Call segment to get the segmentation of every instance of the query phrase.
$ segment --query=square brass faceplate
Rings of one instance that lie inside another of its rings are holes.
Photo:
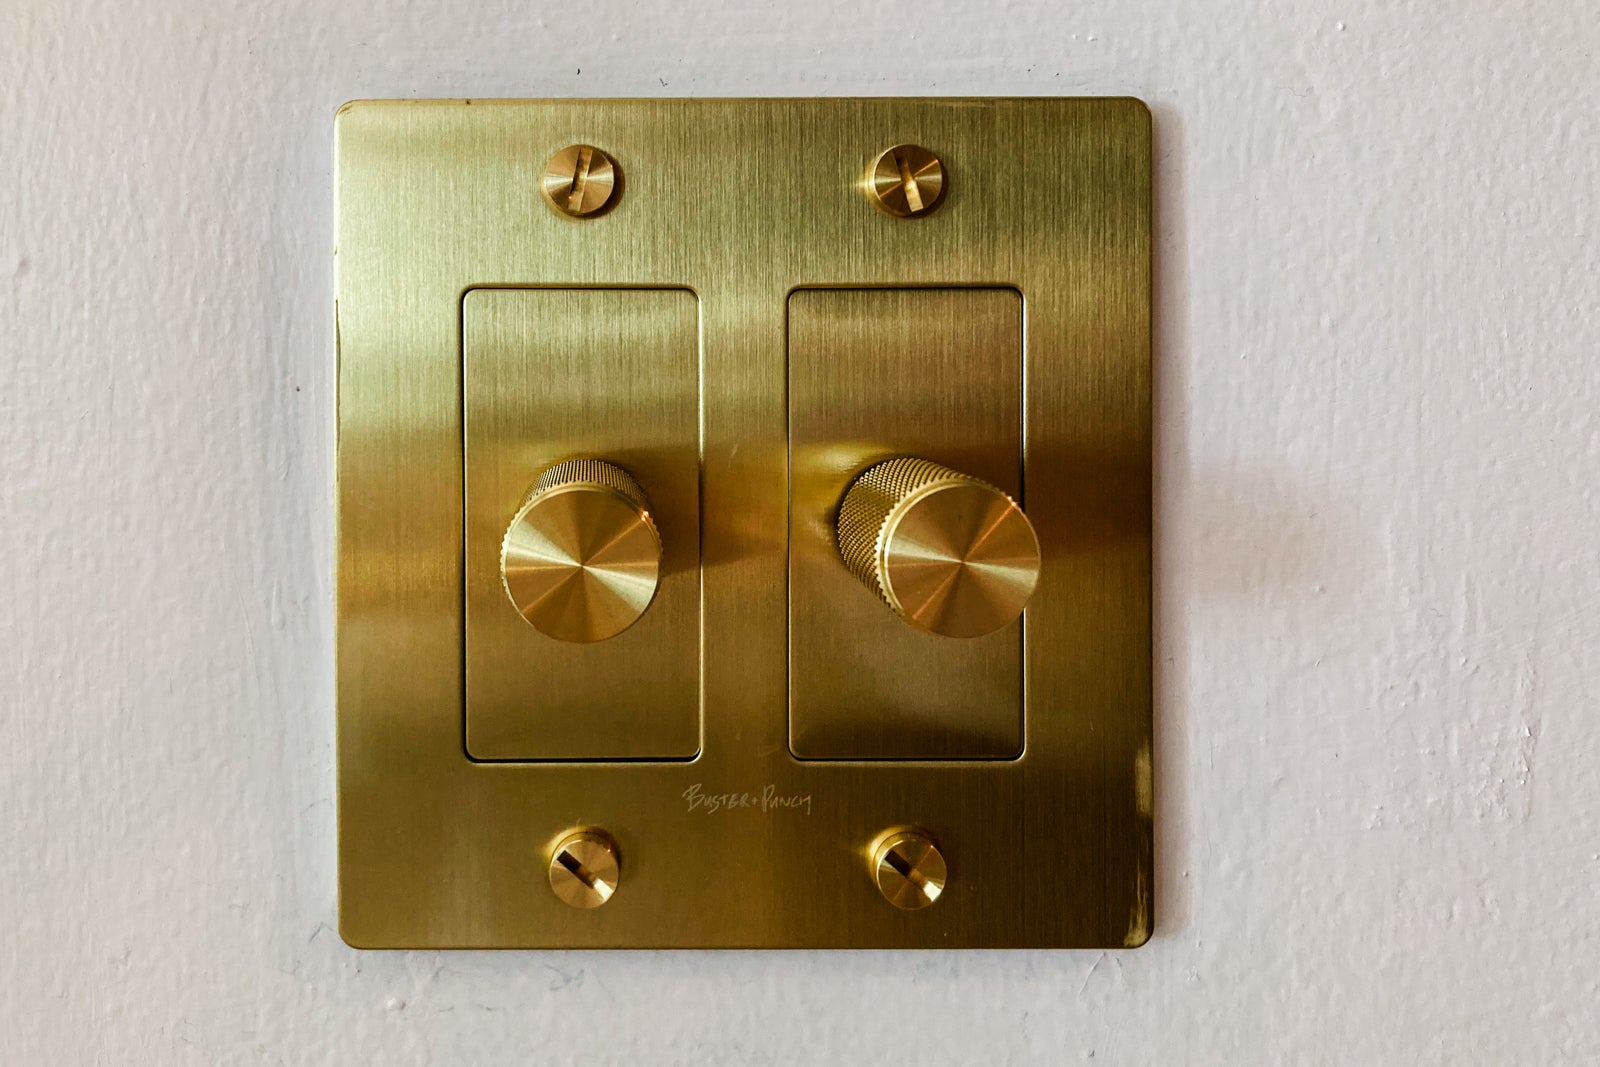
[[[1151,729],[1150,120],[1130,98],[370,102],[347,105],[337,117],[338,553],[337,595],[340,929],[362,947],[1105,947],[1143,944],[1152,921]],[[914,450],[987,479],[1022,501],[1042,548],[1040,585],[1023,619],[975,644],[911,633],[828,555],[836,496],[863,464]],[[665,570],[653,627],[578,650],[535,644],[494,587],[497,543],[529,471],[578,454],[624,454],[661,487]],[[949,870],[942,896],[919,911],[890,906],[868,870],[873,842],[894,827],[914,827],[937,843]],[[863,174],[884,148],[921,144],[943,161],[946,195],[924,217],[895,218],[869,202]],[[573,909],[550,890],[552,846],[570,831],[593,826],[614,838],[621,879],[604,907]],[[540,195],[547,161],[573,143],[603,147],[622,175],[609,211],[581,219],[559,214]]]

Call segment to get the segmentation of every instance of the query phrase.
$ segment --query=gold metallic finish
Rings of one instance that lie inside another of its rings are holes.
[[[694,294],[682,289],[479,289],[461,299],[463,370],[465,728],[467,750],[476,759],[690,759],[700,749],[699,306]],[[599,549],[610,537],[583,546],[581,537],[604,527],[623,538],[607,547],[611,564],[632,562],[643,569],[607,567],[610,593],[593,570],[582,577],[600,597],[589,605],[541,600],[538,593],[520,586],[513,599],[534,613],[535,629],[506,600],[511,589],[503,565],[529,548],[557,565],[518,578],[534,584],[576,574],[559,557]],[[517,531],[536,540],[522,546],[506,524],[520,513]],[[564,547],[539,537],[540,526],[568,542]],[[653,601],[645,584],[656,551]],[[540,211],[544,226],[574,232]],[[595,484],[562,489],[559,483],[575,478]],[[529,508],[530,484],[541,500]]]
[[[548,872],[550,887],[560,901],[574,908],[585,909],[597,908],[609,901],[619,887],[620,867],[615,842],[601,830],[583,830],[563,838],[552,851]]]
[[[662,545],[642,490],[624,470],[603,461],[579,460],[556,465],[542,475],[508,527],[501,548],[501,577],[506,594],[519,614],[544,635],[563,641],[590,642],[611,638],[638,621],[653,600],[658,584]]]
[[[999,488],[936,463],[909,457],[878,463],[857,477],[841,502],[837,526],[839,550],[847,567],[898,615],[921,629],[946,636],[968,638],[988,634],[1018,619],[1037,586],[1041,555],[1034,530],[1014,501]]]
[[[1102,948],[1143,943],[1155,922],[1151,785],[1150,116],[1134,99],[944,99],[412,101],[349,104],[337,117],[336,343],[338,373],[336,671],[339,930],[364,948]],[[860,470],[903,455],[924,458],[981,479],[1024,504],[1043,552],[1026,622],[958,641],[906,626],[841,564],[833,530],[839,501]],[[604,642],[552,641],[509,608],[498,567],[505,527],[544,470],[585,457],[615,463],[645,489],[663,546],[657,597],[636,624]],[[901,224],[863,203],[862,169],[876,151],[904,140],[934,147],[954,174],[933,214]],[[876,834],[919,826],[948,862],[951,879],[934,906],[910,913],[880,901],[868,866]],[[604,147],[626,172],[614,209],[583,224],[547,207],[537,189],[548,158],[574,141]],[[605,827],[627,876],[606,906],[579,911],[547,889],[553,843],[583,827]],[[975,176],[1005,174],[1003,197]],[[708,167],[708,146],[738,145]]]
[[[614,160],[605,152],[591,145],[577,144],[566,146],[549,159],[541,184],[541,190],[547,203],[558,211],[573,217],[586,217],[596,215],[611,206],[618,192],[619,172]]]
[[[939,849],[928,837],[916,831],[899,831],[885,836],[872,850],[871,871],[877,887],[889,903],[904,910],[917,910],[935,903],[943,893],[948,879],[947,865]]]
[[[869,197],[878,208],[888,214],[904,218],[921,216],[935,210],[944,196],[947,180],[942,162],[934,153],[918,145],[900,144],[885,150],[874,159],[867,173],[866,186]]]
[[[957,288],[801,290],[789,298],[789,431],[791,450],[789,665],[791,752],[807,760],[1011,760],[1024,747],[1023,626],[1017,621],[980,636],[953,641],[898,618],[841,563],[837,523],[841,500],[862,471],[890,459],[916,455],[974,476],[1016,499],[1022,497],[1024,384],[1023,300],[1013,288]]]

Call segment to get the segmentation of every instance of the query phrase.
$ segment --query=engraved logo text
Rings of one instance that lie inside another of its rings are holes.
[[[806,815],[811,814],[812,798],[810,794],[781,794],[775,784],[767,784],[760,793],[743,792],[709,793],[705,791],[702,783],[695,783],[683,792],[682,796],[690,813],[699,811],[707,815],[740,810],[748,810],[761,813],[789,810],[797,811]]]

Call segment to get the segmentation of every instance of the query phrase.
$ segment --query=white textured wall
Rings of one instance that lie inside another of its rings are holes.
[[[0,1005],[0,1064],[381,1064],[557,1061],[718,1063],[947,1062],[1535,1064],[1600,1060],[1600,558],[1600,193],[1600,21],[1585,2],[1001,2],[642,2],[90,0],[0,2]],[[859,94],[1138,94],[1154,106],[1158,136],[1159,904],[1157,939],[1137,953],[530,954],[355,953],[334,932],[331,626],[330,118],[344,99],[373,96]]]

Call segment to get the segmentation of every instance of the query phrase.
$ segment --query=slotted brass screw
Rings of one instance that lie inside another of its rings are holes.
[[[943,892],[948,876],[945,860],[936,845],[926,835],[913,831],[900,831],[889,834],[875,846],[872,856],[872,874],[880,891],[890,904],[906,910],[916,910],[933,904]]]
[[[584,830],[569,835],[561,840],[552,852],[549,869],[549,879],[552,890],[561,901],[575,908],[590,909],[600,907],[610,899],[618,887],[620,870],[616,845],[609,835],[597,830]]]
[[[874,159],[866,175],[867,193],[875,206],[889,215],[905,218],[922,216],[934,210],[943,198],[947,183],[943,165],[939,157],[929,150],[918,145],[902,144],[884,150]]]
[[[577,218],[592,217],[612,206],[618,185],[618,169],[614,159],[602,150],[591,145],[577,144],[561,149],[548,162],[541,184],[543,195],[552,207],[566,215]]]

